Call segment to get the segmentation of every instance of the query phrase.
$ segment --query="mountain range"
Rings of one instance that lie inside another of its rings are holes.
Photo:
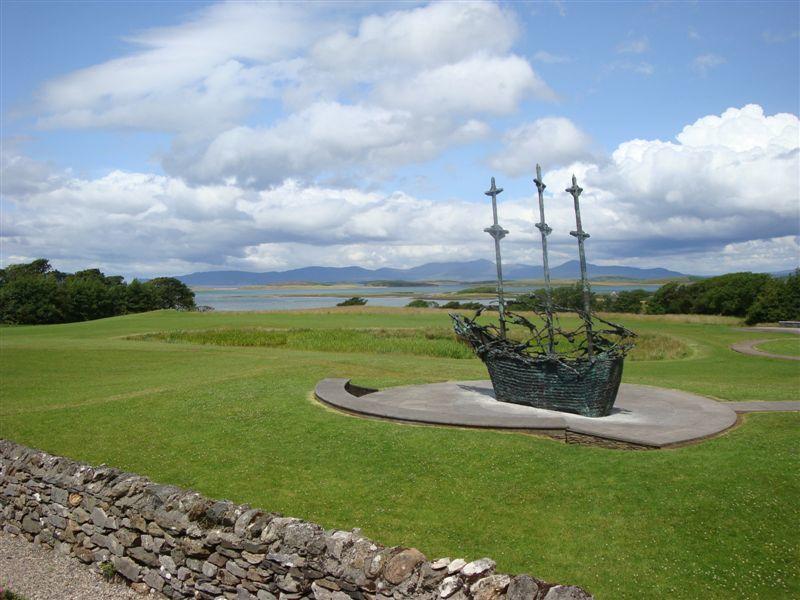
[[[228,287],[293,283],[364,283],[372,281],[449,281],[468,282],[491,281],[496,277],[495,262],[481,259],[472,261],[452,262],[433,262],[406,269],[390,268],[368,269],[356,266],[344,267],[324,267],[314,266],[284,271],[274,271],[258,273],[243,271],[217,271],[199,272],[176,277],[189,286],[224,286]],[[622,266],[602,266],[589,263],[587,269],[590,278],[618,278],[642,280],[650,280],[685,277],[682,273],[662,268],[642,268]],[[508,280],[533,279],[543,279],[542,267],[519,264],[504,265],[504,278]],[[578,279],[581,273],[578,260],[571,260],[551,269],[551,278],[556,279]]]

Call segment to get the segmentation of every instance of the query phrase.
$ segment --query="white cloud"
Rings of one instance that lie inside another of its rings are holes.
[[[126,128],[175,133],[170,151],[161,158],[168,173],[202,183],[234,181],[247,185],[273,185],[291,176],[314,180],[332,169],[357,169],[381,175],[398,166],[435,157],[450,146],[467,143],[487,134],[486,116],[511,114],[527,99],[551,101],[557,97],[526,60],[511,51],[519,33],[515,13],[492,2],[440,3],[354,18],[354,13],[320,4],[228,3],[207,7],[183,24],[146,31],[130,39],[136,49],[127,55],[64,76],[45,84],[41,91],[39,127]]]
[[[52,166],[15,152],[14,144],[6,143],[2,153],[0,153],[0,192],[4,195],[13,195],[17,196],[50,189],[59,185],[63,182],[63,177],[54,171]]]
[[[533,60],[537,62],[541,62],[547,64],[559,64],[568,63],[572,61],[571,57],[565,55],[561,55],[553,54],[549,52],[541,50],[543,51],[538,51],[533,55]]]
[[[691,64],[691,68],[696,72],[702,76],[706,76],[711,70],[725,63],[727,61],[724,57],[711,53],[696,56]]]
[[[380,78],[387,70],[425,68],[457,62],[476,53],[500,55],[509,51],[518,34],[518,28],[513,13],[501,9],[496,3],[482,2],[450,2],[435,3],[409,10],[396,11],[385,15],[373,15],[363,18],[355,35],[340,31],[317,42],[310,52],[311,61],[319,68],[360,81]]]
[[[650,63],[646,61],[633,62],[626,60],[616,60],[618,61],[613,61],[603,66],[603,70],[608,73],[616,71],[627,71],[647,76],[651,76],[655,71],[655,67]]]
[[[621,144],[613,154],[609,163],[601,165],[575,165],[557,172],[556,178],[566,180],[573,168],[581,174],[587,200],[603,207],[602,218],[594,228],[602,230],[608,253],[617,255],[666,254],[718,251],[725,245],[797,235],[800,218],[800,126],[795,115],[764,116],[760,107],[750,105],[740,109],[731,109],[718,116],[705,117],[686,127],[677,137],[678,143],[655,140],[634,140]],[[706,259],[711,266],[714,259],[707,255]]]
[[[22,185],[3,190],[3,255],[20,259],[47,256],[61,269],[98,265],[110,272],[145,275],[174,274],[215,268],[284,269],[313,264],[383,266],[409,266],[433,260],[491,258],[490,239],[481,231],[490,221],[489,203],[418,198],[402,192],[384,193],[310,185],[289,178],[261,192],[238,185],[190,185],[175,177],[116,171],[95,179],[35,167],[45,186]],[[553,264],[575,257],[575,242],[567,233],[575,226],[570,196],[564,192],[574,171],[585,190],[581,198],[585,228],[592,234],[587,248],[590,261],[669,267],[702,274],[735,269],[777,270],[796,266],[800,217],[800,125],[795,115],[764,115],[761,107],[750,105],[701,118],[684,128],[673,141],[631,140],[622,144],[606,160],[587,159],[545,171],[547,220],[554,230],[551,240]],[[508,189],[500,199],[500,222],[512,233],[503,242],[507,262],[540,262],[535,221],[534,185],[524,189]],[[4,158],[4,165],[22,165],[27,173],[27,159],[14,155]],[[547,125],[567,132],[576,126],[553,118]],[[525,172],[540,159],[539,148],[533,147]],[[529,140],[522,127],[513,140],[524,147]],[[324,128],[315,139],[326,140]]]
[[[43,127],[127,127],[171,132],[221,127],[234,122],[249,112],[253,102],[278,96],[277,88],[283,79],[292,77],[298,67],[290,59],[322,31],[329,31],[331,26],[306,5],[267,3],[223,3],[203,9],[190,21],[180,25],[149,30],[128,40],[142,49],[113,60],[73,72],[45,84],[39,94],[40,109],[45,114],[38,123]]]
[[[769,44],[782,44],[800,37],[800,31],[796,30],[787,32],[780,33],[767,30],[762,33],[762,39]]]
[[[641,54],[649,50],[649,41],[647,37],[641,37],[634,39],[628,40],[619,44],[616,48],[617,53]]]
[[[798,118],[793,114],[781,113],[771,116],[765,116],[762,108],[758,105],[750,104],[739,109],[735,108],[728,109],[719,116],[711,115],[699,119],[694,123],[685,127],[676,137],[683,146],[698,147],[706,146],[715,147],[723,147],[738,152],[745,152],[753,150],[764,150],[771,146],[775,147],[774,152],[791,151],[798,147]]]
[[[547,117],[513,128],[503,135],[503,149],[488,161],[491,166],[510,176],[517,176],[533,173],[536,162],[552,168],[590,157],[592,142],[590,136],[581,130],[570,120],[562,117]]]
[[[486,135],[488,127],[476,120],[456,123],[450,118],[419,117],[407,110],[394,110],[368,105],[345,105],[334,102],[318,102],[267,128],[238,127],[224,132],[215,138],[201,154],[187,156],[184,163],[173,157],[167,164],[172,170],[183,174],[193,181],[212,182],[233,178],[241,185],[260,187],[273,185],[291,177],[310,179],[335,169],[341,177],[350,169],[360,170],[365,164],[374,170],[431,159],[449,145],[467,142]]]
[[[527,61],[517,56],[495,57],[478,55],[462,61],[423,71],[407,80],[385,82],[377,90],[381,105],[407,109],[419,113],[433,115],[440,114],[471,113],[506,114],[512,112],[528,93],[531,97],[551,101],[556,99],[556,95],[534,72]]]

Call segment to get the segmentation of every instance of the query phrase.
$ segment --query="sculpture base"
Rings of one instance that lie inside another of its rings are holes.
[[[327,379],[318,383],[314,395],[323,402],[351,414],[421,424],[484,428],[542,434],[570,443],[590,443],[607,447],[640,449],[668,447],[702,439],[725,430],[736,423],[736,415],[733,409],[744,410],[735,403],[728,404],[681,391],[638,385],[622,384],[614,407],[608,417],[596,418],[497,401],[490,381],[464,381],[396,387],[378,391],[352,386],[347,379]],[[784,410],[797,410],[797,406],[786,406]]]

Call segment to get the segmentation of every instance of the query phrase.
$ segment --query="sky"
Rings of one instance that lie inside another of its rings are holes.
[[[4,2],[0,3],[0,168],[0,259],[4,265],[45,257],[64,272],[99,266],[106,274],[146,277],[225,269],[268,271],[311,266],[408,267],[435,261],[493,259],[493,240],[482,230],[492,222],[491,202],[484,194],[492,176],[505,191],[498,198],[499,223],[511,232],[502,242],[505,263],[542,264],[534,167],[542,164],[551,265],[577,258],[572,197],[564,191],[574,173],[583,189],[581,209],[590,263],[669,268],[700,276],[742,270],[772,272],[800,265],[800,2],[308,2]]]

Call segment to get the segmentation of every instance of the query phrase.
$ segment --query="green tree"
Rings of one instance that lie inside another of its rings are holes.
[[[648,303],[647,312],[651,314],[675,314],[688,313],[692,312],[692,294],[690,290],[691,285],[686,285],[675,282],[669,282],[658,289]]]
[[[0,323],[17,324],[59,323],[64,321],[63,308],[63,299],[55,277],[45,274],[36,275],[32,274],[21,274],[9,280],[4,273],[3,282],[0,286]]]
[[[174,278],[158,278],[145,283],[135,280],[127,286],[122,276],[106,276],[98,268],[88,269],[69,274],[54,270],[47,259],[38,259],[30,263],[10,265],[4,269],[0,269],[0,322],[14,324],[37,324],[82,321],[162,308],[195,309],[194,294],[185,284]]]
[[[771,275],[746,272],[728,274],[707,279],[691,285],[692,299],[691,312],[701,314],[711,314],[744,317],[753,303],[764,288],[772,279]]]
[[[643,312],[644,302],[654,294],[643,289],[635,289],[633,290],[625,290],[607,295],[603,297],[603,302],[602,309],[611,312],[633,313],[637,314]]]
[[[783,320],[800,320],[800,268],[785,278],[771,278],[763,288],[749,309],[746,316],[746,323],[753,324],[767,322],[775,322]]]
[[[156,309],[168,309],[191,310],[196,308],[195,301],[195,294],[188,286],[176,278],[168,277],[160,277],[148,281],[143,285],[149,289],[153,295]]]
[[[137,279],[133,279],[127,286],[126,293],[126,312],[131,313],[137,313],[149,311],[157,309],[156,300],[151,288],[145,285]]]
[[[106,277],[98,268],[80,271],[66,277],[63,283],[63,289],[65,296],[65,317],[68,322],[90,320],[109,317],[124,314],[126,310],[126,293],[124,281],[121,276]]]

